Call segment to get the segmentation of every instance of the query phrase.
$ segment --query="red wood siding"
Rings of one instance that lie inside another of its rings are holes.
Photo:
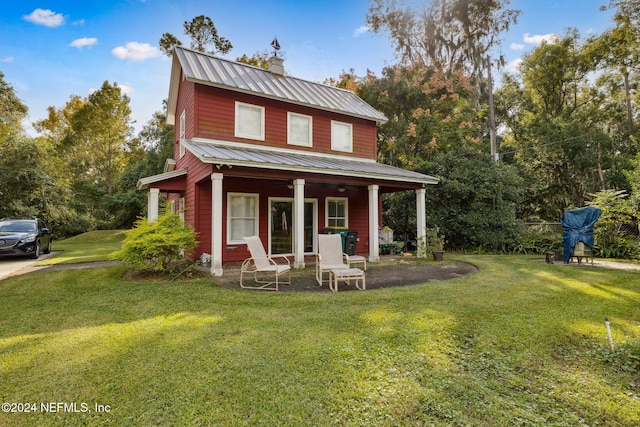
[[[179,153],[179,141],[181,129],[180,128],[180,117],[183,111],[185,112],[185,138],[187,139],[192,138],[194,134],[195,124],[194,109],[196,104],[195,95],[195,84],[186,80],[181,80],[175,114],[176,119],[174,129],[174,159],[178,160],[180,156]],[[178,169],[181,166],[177,165]]]
[[[256,179],[237,177],[225,175],[223,179],[223,248],[223,263],[242,261],[250,256],[245,244],[227,244],[227,192],[240,193],[259,194],[258,206],[259,216],[259,235],[266,249],[269,242],[269,197],[292,198],[292,190],[288,189],[286,180]],[[358,240],[356,246],[356,252],[360,254],[369,254],[368,190],[366,186],[351,186],[343,193],[338,192],[336,187],[328,186],[318,182],[312,182],[305,186],[305,199],[317,199],[318,215],[318,233],[325,229],[325,209],[327,197],[348,197],[349,229],[358,231]],[[207,178],[194,185],[193,197],[196,201],[195,208],[191,210],[191,215],[185,215],[185,220],[194,226],[195,230],[199,233],[198,239],[200,243],[195,254],[196,259],[204,252],[211,253],[211,181]],[[187,218],[194,219],[190,223]]]
[[[198,85],[195,92],[194,97],[196,104],[195,132],[193,136],[217,140],[241,142],[258,145],[332,154],[371,159],[376,159],[376,122],[366,120],[268,99],[221,89]],[[235,101],[265,107],[265,141],[234,137]],[[287,144],[287,112],[292,112],[312,116],[313,126],[313,147],[307,147]],[[353,149],[352,153],[331,150],[331,120],[353,124]]]

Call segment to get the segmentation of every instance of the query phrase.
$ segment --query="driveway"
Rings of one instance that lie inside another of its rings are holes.
[[[36,260],[26,257],[0,257],[0,280],[5,278],[16,274],[20,274],[22,270],[26,269],[33,266],[38,262],[47,258],[53,255],[52,253],[50,254],[43,254]]]

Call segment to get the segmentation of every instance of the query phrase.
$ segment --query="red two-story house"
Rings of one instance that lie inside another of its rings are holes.
[[[211,254],[212,274],[222,276],[224,263],[243,260],[249,256],[243,236],[259,235],[269,254],[290,254],[295,268],[304,268],[305,256],[317,251],[317,234],[327,227],[344,227],[359,232],[355,251],[373,261],[379,260],[378,230],[381,222],[381,193],[415,190],[417,194],[417,238],[425,235],[425,186],[439,182],[437,178],[377,163],[376,124],[387,121],[383,115],[350,91],[284,75],[283,58],[271,57],[269,71],[183,48],[175,47],[168,101],[168,123],[175,125],[174,160],[167,161],[164,173],[140,179],[138,188],[148,190],[148,220],[158,217],[159,193],[167,193],[183,217],[199,234],[199,246],[194,257],[207,253]]]

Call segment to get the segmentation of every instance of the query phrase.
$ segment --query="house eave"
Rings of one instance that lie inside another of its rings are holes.
[[[154,184],[173,179],[188,175],[187,174],[187,169],[179,169],[168,172],[164,172],[160,174],[150,176],[139,179],[136,186],[138,190],[146,189],[150,187]]]

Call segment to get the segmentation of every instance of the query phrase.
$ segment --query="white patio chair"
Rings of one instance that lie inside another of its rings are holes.
[[[349,269],[349,256],[342,251],[342,239],[340,234],[318,234],[318,251],[316,263],[316,279],[319,285],[323,286],[323,273],[329,273],[329,281],[331,281],[330,271],[333,269]]]
[[[277,291],[280,284],[291,285],[291,269],[289,260],[284,256],[269,257],[266,253],[263,245],[259,237],[255,236],[244,237],[251,257],[246,259],[241,266],[240,283],[241,287],[247,289],[256,289],[273,290]],[[254,273],[254,279],[255,285],[244,285],[244,273]],[[275,280],[259,280],[258,275],[265,276],[271,276],[275,275]],[[279,276],[288,272],[288,277],[286,281],[281,281]],[[276,263],[273,258],[283,258],[287,263]]]

